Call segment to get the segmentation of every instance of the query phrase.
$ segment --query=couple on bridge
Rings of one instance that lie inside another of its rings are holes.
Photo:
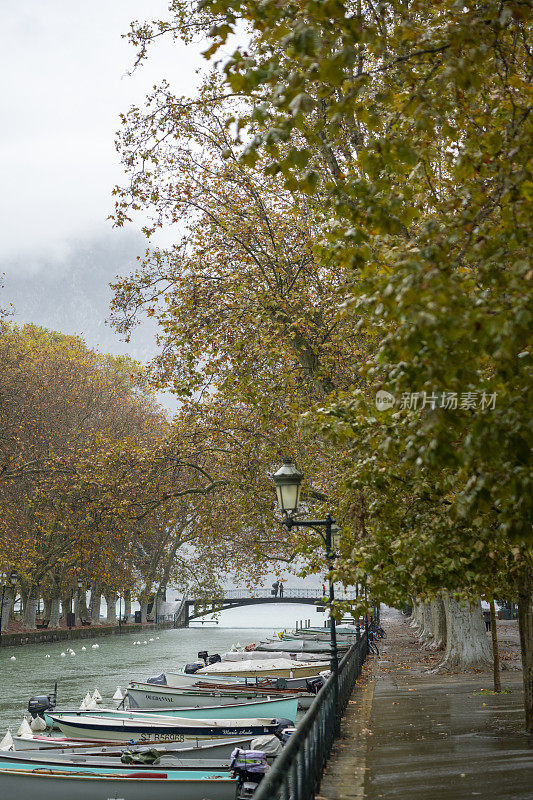
[[[283,596],[283,584],[280,580],[276,580],[272,585],[274,597],[277,597],[279,591],[279,597],[282,598]]]

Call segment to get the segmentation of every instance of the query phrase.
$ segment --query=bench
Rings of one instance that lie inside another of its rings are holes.
[[[40,623],[36,623],[36,628],[39,629],[44,629],[48,628],[50,620],[44,620]]]

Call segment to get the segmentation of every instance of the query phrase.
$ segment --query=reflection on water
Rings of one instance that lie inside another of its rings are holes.
[[[58,680],[58,707],[78,707],[87,690],[92,693],[97,686],[107,706],[119,684],[123,691],[131,677],[142,678],[169,670],[174,670],[195,659],[199,650],[222,653],[238,642],[244,644],[266,638],[274,629],[204,627],[199,628],[138,632],[69,642],[49,643],[19,647],[1,648],[0,653],[0,739],[8,726],[17,729],[30,697],[37,694],[47,694],[53,690],[54,681]],[[74,649],[75,657],[68,654],[67,647]],[[99,649],[93,649],[92,644],[99,644]],[[134,645],[139,639],[143,644]],[[10,661],[12,655],[16,660]]]

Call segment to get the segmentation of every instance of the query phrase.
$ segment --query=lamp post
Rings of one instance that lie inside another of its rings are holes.
[[[7,576],[3,575],[2,578],[2,591],[0,605],[0,645],[1,643],[2,632],[3,614],[4,602],[5,594],[5,590],[7,586]],[[13,571],[9,577],[9,582],[14,588],[16,584],[18,579],[17,573]]]
[[[119,621],[118,619],[119,634],[121,633],[122,617],[122,594],[123,593],[119,592]]]
[[[284,459],[283,465],[272,477],[276,489],[278,504],[284,515],[282,522],[290,531],[293,527],[306,527],[314,529],[324,541],[328,566],[329,597],[330,605],[330,666],[333,685],[335,716],[334,733],[338,734],[340,730],[339,701],[339,665],[336,632],[336,623],[331,611],[334,601],[334,584],[331,574],[336,556],[334,546],[334,537],[340,530],[331,515],[327,514],[325,520],[295,520],[292,515],[298,512],[303,475],[296,467],[292,459]],[[320,529],[324,529],[324,535]]]

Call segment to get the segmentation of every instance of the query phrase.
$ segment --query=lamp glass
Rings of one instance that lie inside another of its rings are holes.
[[[78,589],[81,589],[83,585],[83,583],[82,579],[78,579],[77,582]]]
[[[15,586],[17,582],[18,577],[16,573],[12,573],[10,576],[10,581],[13,586]]]
[[[341,528],[334,522],[331,527],[331,545],[334,552],[338,550],[340,546],[341,536]]]
[[[295,513],[298,509],[300,497],[300,489],[303,475],[297,468],[291,459],[285,459],[283,465],[273,476],[273,481],[275,485],[278,503],[280,508],[284,513],[289,514]]]

